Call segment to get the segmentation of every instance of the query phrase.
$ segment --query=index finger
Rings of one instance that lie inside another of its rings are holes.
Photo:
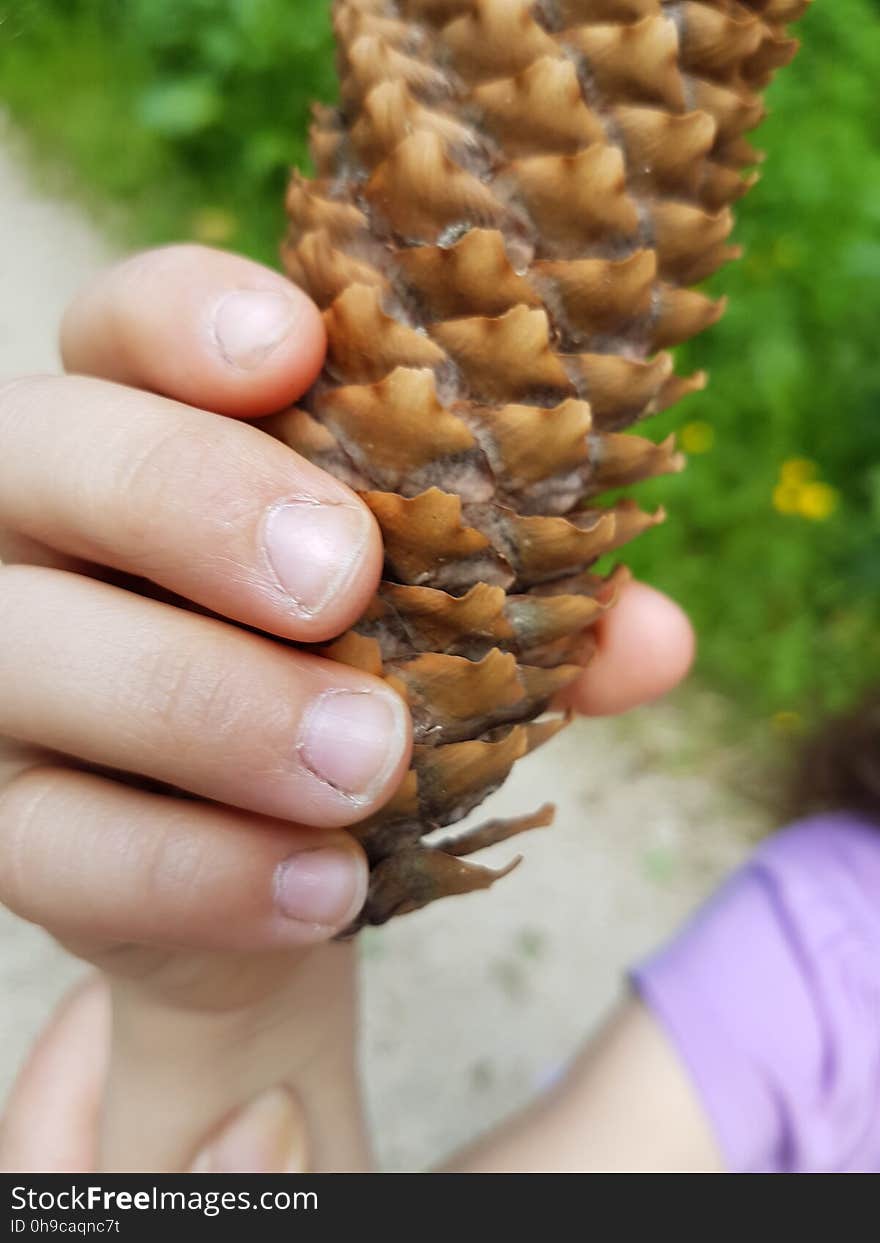
[[[216,413],[248,418],[274,412],[295,401],[315,380],[323,364],[326,342],[323,320],[315,304],[288,279],[246,258],[194,245],[178,245],[136,254],[104,272],[73,301],[65,316],[60,336],[65,369],[149,390]]]

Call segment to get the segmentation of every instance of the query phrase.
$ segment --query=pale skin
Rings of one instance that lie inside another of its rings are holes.
[[[69,309],[61,334],[66,377],[23,378],[0,391],[0,768],[0,900],[99,969],[106,984],[77,999],[59,1020],[93,1032],[113,1021],[107,1056],[88,1082],[101,1084],[99,1099],[72,1075],[26,1070],[8,1111],[0,1145],[0,1165],[27,1162],[42,1115],[31,1094],[53,1081],[60,1101],[68,1086],[89,1114],[64,1160],[84,1161],[87,1132],[92,1169],[188,1170],[250,1106],[302,1163],[301,1128],[309,1128],[311,1169],[362,1169],[369,1163],[354,1072],[354,967],[352,947],[329,943],[364,902],[367,866],[345,829],[388,799],[409,762],[407,714],[381,681],[271,640],[320,643],[354,622],[373,595],[381,570],[381,542],[371,515],[351,491],[244,421],[287,406],[308,388],[321,366],[325,344],[320,314],[305,296],[275,273],[235,256],[187,246],[138,255],[100,277]],[[591,715],[620,712],[666,693],[688,670],[694,646],[689,624],[677,606],[642,584],[631,584],[598,630],[598,655],[570,694],[571,707]],[[74,1036],[53,1045],[51,1032],[34,1057],[76,1045]]]
[[[722,1172],[722,1160],[701,1104],[673,1049],[647,1010],[630,997],[615,1009],[552,1093],[445,1163],[440,1172],[487,1173]],[[9,1100],[0,1142],[0,1169],[6,1172],[86,1172],[94,1170],[107,1077],[110,1037],[109,997],[105,982],[96,979],[80,989],[60,1009],[38,1042]],[[365,1134],[356,1082],[346,1082],[342,1093],[304,1079],[315,1106],[311,1113],[289,1088],[268,1090],[242,1109],[224,1117],[204,1141],[187,1170],[236,1173],[307,1173],[317,1165],[312,1138],[315,1130],[337,1133],[330,1140],[334,1168],[344,1168],[345,1131]],[[288,1014],[284,1022],[289,1032],[311,1024],[315,1017]],[[351,1023],[338,1030],[342,1040],[352,1039]],[[246,1044],[244,1056],[254,1056],[258,1049]]]

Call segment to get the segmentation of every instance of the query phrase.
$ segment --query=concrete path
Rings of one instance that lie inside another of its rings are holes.
[[[626,965],[659,943],[745,853],[749,842],[766,826],[755,808],[737,798],[692,756],[691,741],[723,707],[693,693],[619,722],[583,722],[524,764],[487,810],[514,815],[553,798],[560,808],[557,826],[522,839],[525,863],[490,894],[458,899],[364,936],[365,995],[364,1061],[381,1157],[387,1169],[412,1170],[427,1164],[529,1098],[577,1048],[620,989]],[[110,248],[78,211],[39,192],[8,147],[0,151],[0,379],[25,371],[57,369],[54,335],[61,311],[75,287],[110,256]],[[80,970],[40,932],[0,911],[0,1098],[44,1017]],[[510,858],[510,846],[493,851],[498,860]]]

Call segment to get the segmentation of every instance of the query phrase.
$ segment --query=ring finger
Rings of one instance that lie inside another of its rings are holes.
[[[99,765],[142,775],[213,800],[264,815],[330,828],[351,824],[376,810],[393,792],[405,769],[409,752],[409,718],[401,699],[381,681],[363,673],[280,645],[239,629],[64,572],[37,567],[0,567],[0,733]]]

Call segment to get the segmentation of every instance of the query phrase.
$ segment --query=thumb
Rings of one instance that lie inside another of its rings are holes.
[[[96,1139],[110,1043],[110,1007],[106,986],[101,978],[95,975],[76,987],[57,1010],[34,1047],[13,1088],[0,1125],[0,1173],[79,1173],[94,1170]]]
[[[95,1171],[97,1137],[107,1066],[110,1037],[110,1009],[106,983],[97,975],[78,986],[60,1006],[36,1044],[11,1093],[0,1124],[0,1173],[82,1173]],[[306,1173],[308,1162],[307,1130],[304,1113],[295,1095],[286,1088],[275,1088],[264,1093],[229,1117],[206,1141],[189,1169],[193,1173]]]
[[[298,1174],[307,1172],[308,1162],[307,1130],[303,1111],[295,1095],[285,1087],[276,1087],[266,1092],[231,1116],[201,1150],[190,1167],[190,1173]]]

